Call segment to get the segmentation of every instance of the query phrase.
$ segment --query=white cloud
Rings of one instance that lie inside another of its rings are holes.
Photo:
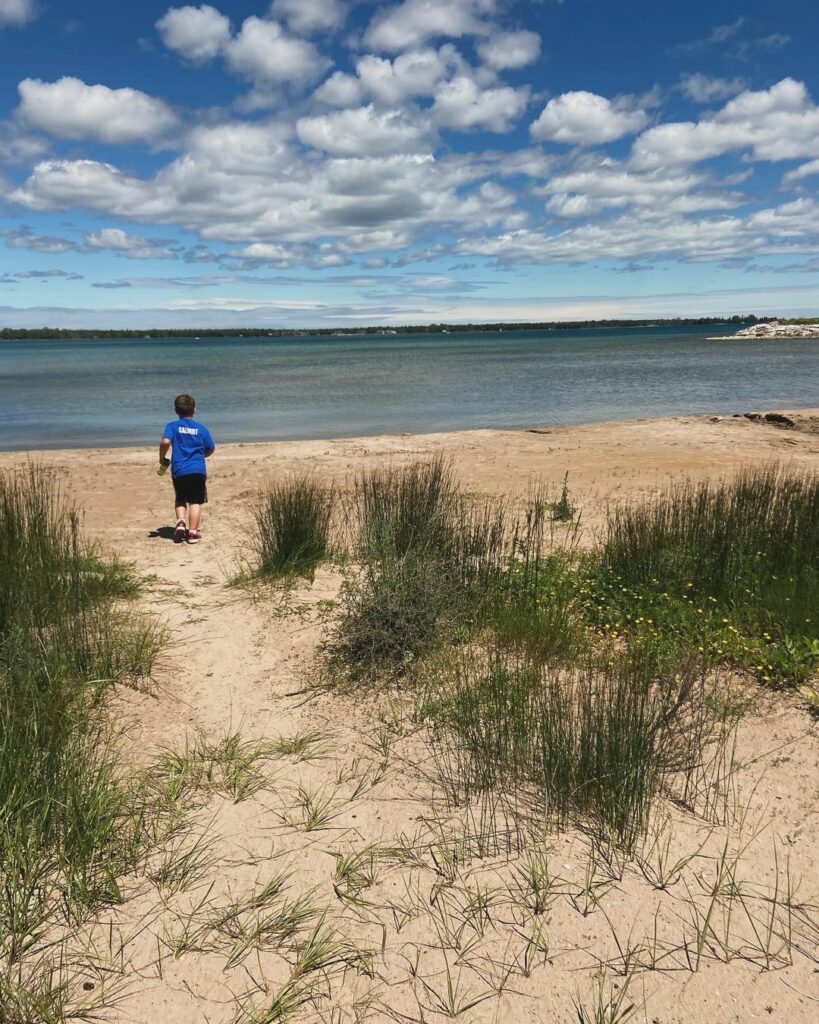
[[[132,259],[158,259],[174,257],[174,253],[166,246],[141,236],[130,234],[119,228],[103,228],[96,232],[85,234],[84,243],[87,248],[93,250],[108,250],[118,252]]]
[[[498,31],[489,38],[478,43],[477,50],[484,61],[495,70],[518,69],[533,63],[540,55],[541,39],[536,32],[522,30],[509,32]]]
[[[179,53],[189,60],[202,61],[214,58],[221,52],[231,37],[230,20],[213,6],[205,4],[198,7],[190,6],[171,8],[155,24],[165,46]]]
[[[729,79],[714,77],[701,73],[686,73],[681,76],[679,88],[687,97],[695,102],[704,104],[727,99],[742,91],[748,85],[743,77],[735,77]]]
[[[432,49],[415,50],[404,53],[392,60],[368,54],[358,61],[356,67],[358,78],[362,88],[373,97],[385,103],[398,103],[408,98],[432,95],[436,88],[459,62],[452,47],[444,47],[439,51]]]
[[[318,87],[314,94],[314,98],[330,106],[351,107],[359,104],[362,97],[362,91],[361,84],[357,77],[341,71],[336,71]]]
[[[454,46],[446,44],[438,49],[428,48],[410,50],[391,59],[369,54],[356,61],[356,75],[336,71],[315,91],[314,98],[329,105],[346,107],[359,105],[365,96],[387,105],[398,105],[409,99],[433,95],[442,83],[457,73],[475,74]],[[494,76],[482,72],[482,77],[494,82]]]
[[[423,123],[411,119],[403,112],[398,110],[376,111],[373,104],[362,107],[340,111],[331,114],[301,118],[296,123],[296,130],[299,138],[305,145],[336,155],[347,156],[382,155],[406,151],[417,152],[427,148],[427,128]]]
[[[38,12],[36,0],[0,0],[0,28],[6,26],[22,26],[35,18]]]
[[[329,61],[323,57],[312,43],[287,35],[277,22],[265,20],[252,16],[244,21],[240,31],[224,48],[226,59],[232,70],[257,82],[270,83],[304,83],[321,75],[329,65]]]
[[[615,161],[605,160],[592,163],[569,172],[552,176],[544,186],[535,188],[535,194],[548,196],[547,210],[560,217],[591,216],[605,209],[623,209],[630,208],[646,210],[659,206],[666,213],[688,213],[709,210],[731,209],[741,204],[742,195],[711,187],[705,176],[686,172],[681,173],[657,172],[637,174]]]
[[[638,131],[646,124],[647,116],[644,110],[621,108],[604,97],[584,90],[565,93],[550,100],[538,118],[531,126],[532,138],[541,141],[553,141],[577,145],[595,145],[610,142]]]
[[[783,177],[783,184],[787,185],[791,185],[802,180],[807,177],[819,175],[819,159],[815,159],[801,165],[786,173]]]
[[[43,155],[48,148],[48,143],[40,136],[35,135],[25,129],[25,126],[12,120],[0,123],[0,159],[7,164],[28,164]]]
[[[628,260],[654,258],[696,261],[714,261],[765,254],[809,254],[815,252],[819,231],[819,201],[804,198],[779,206],[759,211],[747,217],[719,215],[696,218],[683,216],[673,203],[649,206],[600,223],[588,223],[552,234],[526,229],[462,240],[455,248],[460,254],[494,256],[501,260],[539,263],[568,262],[584,263],[600,259]]]
[[[404,0],[396,6],[385,7],[378,11],[368,26],[364,38],[365,43],[374,49],[395,52],[420,46],[428,40],[442,37],[455,38],[490,35],[491,27],[486,18],[496,10],[496,0]]]
[[[256,242],[248,245],[241,249],[231,251],[230,256],[234,258],[251,262],[268,263],[282,267],[291,265],[293,258],[293,252],[284,246],[271,243]]]
[[[321,31],[330,31],[340,28],[344,22],[346,14],[342,0],[273,0],[271,11],[275,16],[279,16],[287,22],[293,32],[305,34]]]
[[[36,235],[26,225],[13,229],[0,229],[0,237],[6,238],[6,246],[13,249],[22,249],[34,251],[50,255],[55,255],[77,250],[78,246],[75,242],[65,238],[56,236]]]
[[[49,160],[37,164],[25,183],[10,195],[11,200],[36,210],[68,209],[75,206],[80,206],[90,210],[113,211],[127,215],[143,201],[143,193],[140,181],[123,174],[112,165],[89,160]]]
[[[512,123],[524,110],[528,101],[528,89],[515,89],[508,86],[483,89],[470,77],[462,75],[443,85],[436,94],[430,113],[436,125],[462,130],[481,128],[500,133],[508,131],[513,127]]]
[[[634,142],[632,163],[639,168],[663,167],[688,164],[715,157],[733,150],[748,150],[755,160],[780,160],[819,156],[819,107],[813,104],[803,83],[786,77],[768,90],[743,92],[730,101],[712,117],[698,122],[672,122],[649,129]]]
[[[18,114],[25,122],[59,137],[71,139],[90,139],[110,143],[123,143],[157,140],[177,122],[174,113],[163,101],[131,88],[113,89],[103,85],[88,85],[75,77],[64,77],[53,83],[28,78],[20,82],[18,88],[21,99]]]

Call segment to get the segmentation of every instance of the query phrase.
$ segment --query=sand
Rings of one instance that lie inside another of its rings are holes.
[[[819,410],[800,410],[791,429],[734,417],[693,417],[567,427],[220,446],[212,461],[203,541],[197,548],[170,543],[173,515],[170,481],[156,476],[154,449],[43,452],[37,458],[60,469],[85,512],[85,530],[151,578],[142,605],[169,625],[173,638],[148,689],[116,691],[110,711],[125,728],[122,766],[129,771],[151,763],[161,749],[180,749],[198,733],[214,744],[235,730],[247,741],[313,733],[302,754],[282,753],[259,764],[259,788],[238,801],[221,792],[203,796],[190,828],[174,842],[179,853],[201,836],[208,855],[179,889],[131,878],[123,907],[102,915],[89,931],[102,957],[120,948],[121,1000],[99,1014],[106,1021],[191,1023],[262,1019],[275,994],[289,979],[296,954],[290,944],[236,952],[237,936],[208,930],[218,908],[253,891],[283,869],[290,871],[287,898],[308,895],[339,939],[368,954],[361,959],[343,944],[333,965],[300,980],[314,996],[286,1019],[335,1022],[373,1021],[566,1022],[628,1018],[578,1016],[577,1002],[592,1015],[599,985],[615,1004],[634,967],[621,1008],[634,1004],[633,1020],[665,1024],[725,1024],[763,1020],[811,1023],[819,1019],[819,732],[806,708],[790,695],[765,695],[740,727],[731,794],[714,823],[667,806],[654,851],[647,845],[642,861],[611,864],[580,830],[542,838],[556,882],[548,909],[538,916],[527,909],[521,870],[527,858],[504,805],[454,811],[444,803],[424,735],[406,694],[315,692],[311,687],[321,673],[320,647],[341,582],[339,570],[322,568],[313,584],[301,583],[286,601],[227,588],[226,579],[241,557],[252,500],[267,478],[306,468],[340,483],[363,468],[446,451],[468,490],[522,497],[536,478],[558,489],[567,470],[571,492],[581,511],[581,543],[591,543],[602,526],[607,504],[658,494],[671,480],[712,478],[775,460],[819,470]],[[711,934],[697,959],[696,921],[708,908],[719,850],[738,852],[736,879],[745,899],[716,901]],[[333,880],[338,855],[374,846],[373,884],[359,889]],[[667,889],[652,884],[666,837],[674,860],[696,854]],[[778,904],[789,874],[800,901],[789,918]],[[18,464],[25,456],[1,453],[0,469]],[[320,810],[315,828],[305,828],[311,806]],[[476,850],[476,833],[495,838]],[[487,908],[474,913],[476,894]]]

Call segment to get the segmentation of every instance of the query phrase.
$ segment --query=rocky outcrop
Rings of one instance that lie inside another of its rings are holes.
[[[801,338],[819,339],[819,323],[811,324],[784,324],[777,321],[771,321],[752,325],[728,336],[721,336],[710,340],[760,339],[769,340],[797,339]]]

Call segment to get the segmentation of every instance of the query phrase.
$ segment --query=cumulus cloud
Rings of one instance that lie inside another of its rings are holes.
[[[126,214],[138,204],[143,197],[139,181],[122,173],[112,165],[90,160],[49,160],[37,164],[24,184],[9,195],[12,200],[31,209],[44,211],[79,206],[92,210],[110,211],[115,209]]]
[[[36,0],[0,0],[0,28],[7,26],[22,26],[35,18],[38,12]]]
[[[85,248],[92,250],[104,250],[113,251],[132,259],[158,259],[175,257],[175,253],[166,245],[138,235],[131,234],[119,228],[104,228],[96,232],[86,234],[84,240]]]
[[[804,84],[787,77],[767,90],[742,92],[711,117],[697,122],[671,122],[649,129],[634,142],[632,161],[638,169],[690,164],[715,157],[733,150],[749,150],[754,159],[774,161],[819,156],[819,108],[811,100]]]
[[[179,53],[187,59],[194,61],[205,61],[217,56],[231,38],[230,20],[213,6],[205,4],[198,7],[190,6],[171,8],[155,24],[165,46]]]
[[[510,32],[494,32],[492,38],[477,43],[477,50],[484,62],[496,70],[517,69],[524,67],[534,62],[540,54],[541,38],[536,32],[525,30]]]
[[[730,209],[741,204],[742,196],[711,184],[705,175],[686,171],[672,173],[667,171],[638,173],[615,160],[601,160],[586,163],[568,172],[552,175],[547,183],[534,189],[535,194],[546,196],[548,212],[563,218],[587,217],[608,209],[650,209],[659,205],[667,213],[688,213],[707,210]]]
[[[277,267],[289,267],[293,261],[293,251],[287,247],[273,243],[259,242],[254,242],[240,249],[231,251],[229,255],[235,259],[257,264],[270,264]]]
[[[680,80],[680,89],[687,97],[695,102],[704,104],[727,99],[744,90],[748,86],[746,81],[743,77],[725,78],[714,77],[701,73],[684,73]]]
[[[408,98],[432,95],[439,84],[461,63],[452,47],[444,47],[438,51],[431,49],[414,50],[400,55],[393,60],[369,54],[357,62],[356,71],[361,88],[371,96],[385,103],[398,103]]]
[[[322,56],[313,44],[305,40],[288,35],[277,22],[261,19],[252,15],[244,21],[239,33],[223,47],[228,64],[233,71],[256,81],[268,83],[302,83],[313,80],[324,72],[330,62]]]
[[[397,110],[378,111],[371,105],[339,111],[335,113],[298,119],[296,129],[299,138],[305,145],[337,155],[347,156],[378,155],[409,151],[418,151],[426,148],[427,128],[422,122],[410,119],[404,112]]]
[[[70,139],[89,139],[109,143],[128,143],[142,141],[156,141],[176,123],[176,116],[168,105],[163,101],[131,88],[112,89],[104,85],[89,85],[75,77],[62,77],[54,83],[28,78],[18,84],[21,101],[17,113],[25,123],[59,137]]]
[[[395,52],[418,47],[429,40],[442,37],[459,38],[466,36],[486,36],[491,32],[491,27],[487,17],[495,12],[496,0],[404,0],[399,5],[380,9],[373,18],[365,32],[364,43],[374,49]]]
[[[330,31],[340,28],[345,20],[346,13],[341,0],[274,0],[271,9],[273,14],[284,19],[294,33],[308,34],[321,31]]]
[[[602,96],[584,91],[575,91],[565,93],[550,100],[540,115],[531,126],[532,138],[541,141],[552,141],[584,146],[606,143],[637,132],[645,126],[648,118],[644,110],[621,107]]]
[[[438,49],[430,48],[413,49],[398,55],[393,59],[370,54],[361,57],[356,63],[354,74],[336,71],[314,92],[314,97],[321,102],[333,106],[357,106],[366,97],[383,104],[397,105],[414,98],[432,96],[441,84],[460,73],[472,75],[481,74],[489,82],[495,82],[494,75],[474,71],[452,44],[445,44]]]
[[[336,71],[322,83],[314,93],[314,98],[330,106],[345,107],[357,106],[362,100],[362,88],[359,78],[346,72]]]
[[[471,77],[461,75],[444,84],[435,95],[435,101],[429,114],[437,125],[461,130],[481,128],[500,133],[511,130],[514,120],[520,116],[528,103],[528,89],[515,89],[508,86],[482,89]]]
[[[819,234],[819,201],[806,197],[791,202],[757,211],[747,217],[719,214],[708,217],[681,217],[676,210],[661,205],[647,208],[596,224],[586,224],[553,234],[522,229],[492,238],[474,239],[457,246],[465,254],[478,254],[482,243],[488,246],[484,251],[505,260],[516,259],[537,262],[584,262],[594,259],[641,259],[649,256],[697,261],[725,260],[764,254],[809,254],[814,252]]]

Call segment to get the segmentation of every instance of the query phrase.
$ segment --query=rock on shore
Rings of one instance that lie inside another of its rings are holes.
[[[721,336],[708,340],[761,339],[771,340],[778,339],[785,339],[804,338],[819,339],[819,323],[811,324],[784,324],[777,321],[771,321],[752,325],[728,336]]]

